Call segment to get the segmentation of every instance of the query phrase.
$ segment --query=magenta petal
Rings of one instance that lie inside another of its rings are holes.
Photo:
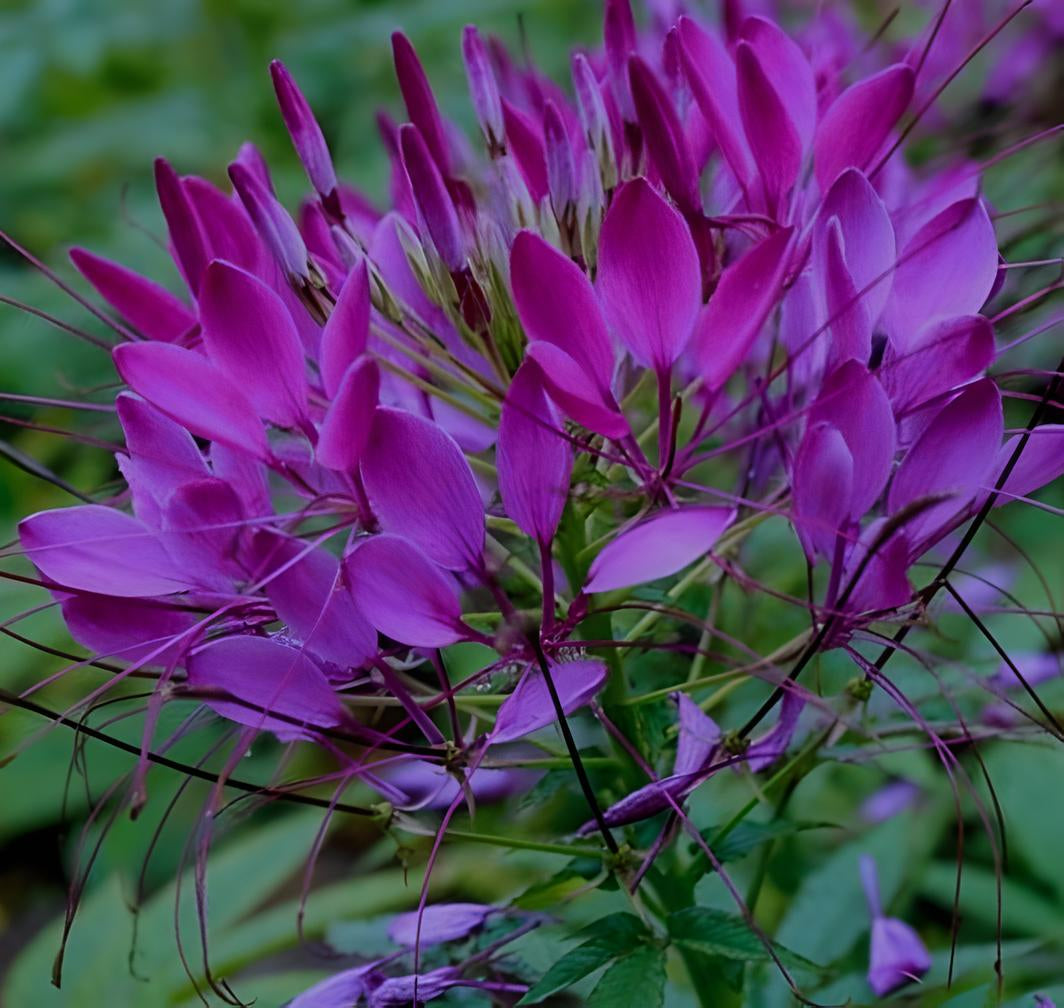
[[[39,512],[19,522],[19,536],[23,551],[44,576],[67,588],[122,597],[144,597],[184,591],[188,583],[153,531],[135,518],[111,508],[95,504]]]
[[[466,638],[467,634],[462,624],[457,584],[412,543],[398,536],[382,534],[361,541],[345,561],[350,589],[363,616],[380,632],[401,643],[422,647],[444,647]]]
[[[168,344],[154,343],[120,344],[112,353],[118,372],[131,388],[194,434],[211,440],[225,443],[265,458],[269,452],[264,430],[255,410],[239,388],[201,354]]]
[[[308,103],[288,71],[278,59],[270,63],[270,70],[281,113],[297,154],[312,185],[322,197],[328,196],[336,189],[337,181],[330,154],[320,127]]]
[[[359,1003],[366,991],[367,978],[378,966],[378,962],[372,962],[335,974],[307,989],[288,1004],[285,1008],[348,1008]]]
[[[499,488],[506,512],[526,534],[545,545],[553,538],[567,500],[573,461],[572,450],[561,428],[554,410],[544,394],[537,368],[526,363],[518,369],[507,392],[501,415],[496,456]]]
[[[538,204],[549,191],[549,184],[545,148],[541,133],[527,115],[504,98],[502,104],[508,150],[516,162],[533,201]]]
[[[597,393],[586,372],[576,360],[559,347],[545,341],[530,343],[526,352],[526,360],[532,361],[539,373],[541,382],[557,405],[570,419],[592,431],[605,437],[617,439],[627,436],[630,432],[629,426],[612,395],[608,393],[604,396]]]
[[[915,541],[941,527],[979,490],[990,473],[1001,446],[1003,427],[1001,396],[996,384],[990,379],[983,379],[968,386],[938,413],[910,449],[895,475],[887,498],[888,510],[894,514],[919,498],[946,493],[950,497],[923,512],[907,525],[908,535]]]
[[[556,722],[556,711],[546,682],[540,669],[528,668],[515,689],[499,708],[489,741],[493,744],[515,741]],[[551,664],[550,671],[563,711],[567,714],[587,704],[603,685],[608,671],[603,662],[591,659]]]
[[[722,735],[720,727],[685,693],[678,693],[673,695],[678,705],[679,719],[679,732],[673,774],[679,776],[691,774],[702,769],[713,751],[720,742]]]
[[[341,573],[339,560],[321,547],[310,548],[306,542],[262,531],[255,537],[254,547],[259,566],[255,580],[266,582],[264,589],[279,617],[311,653],[343,670],[360,667],[376,654],[376,632],[357,606]]]
[[[369,437],[380,389],[380,375],[378,366],[371,358],[365,357],[349,366],[322,424],[316,451],[317,460],[326,467],[343,472],[355,472]]]
[[[868,982],[877,997],[883,997],[921,978],[933,966],[930,954],[915,930],[901,920],[878,916],[873,919],[870,943],[870,961],[867,976]]]
[[[230,573],[234,565],[238,540],[245,524],[242,505],[234,490],[221,479],[207,478],[187,483],[175,490],[167,502],[163,514],[163,543],[189,583],[222,591],[231,589],[232,580]]]
[[[1064,425],[1044,425],[1033,429],[1020,457],[1003,486],[1003,494],[999,499],[998,504],[1006,503],[1014,496],[1026,496],[1040,489],[1064,474]],[[995,483],[1014,453],[1021,435],[1016,435],[1008,440],[1001,448],[991,474]]]
[[[306,421],[308,393],[303,352],[298,333],[285,305],[273,291],[252,275],[224,261],[214,260],[207,268],[199,296],[205,346],[212,362],[238,387],[246,394],[262,417],[283,428],[296,428]]]
[[[549,99],[545,104],[543,114],[543,130],[547,168],[548,186],[555,215],[561,219],[569,207],[575,206],[578,193],[578,186],[573,147],[563,119],[555,103]]]
[[[905,605],[913,595],[907,574],[911,562],[909,540],[904,531],[896,532],[865,562],[870,547],[875,544],[888,519],[880,519],[865,527],[859,539],[853,546],[847,558],[843,582],[847,585],[863,566],[863,571],[855,586],[849,593],[845,603],[846,610],[854,613],[891,611]]]
[[[395,944],[411,947],[418,945],[422,948],[463,938],[481,927],[489,915],[495,912],[495,908],[489,905],[470,903],[442,903],[426,907],[423,912],[414,911],[396,916],[388,926],[388,936]]]
[[[868,180],[857,169],[846,169],[836,180],[822,202],[813,235],[814,262],[817,271],[826,269],[828,225],[835,220],[840,231],[846,266],[864,308],[873,324],[878,320],[889,297],[896,263],[896,246],[894,230],[887,208]]]
[[[436,162],[432,158],[425,140],[413,124],[405,124],[399,128],[399,140],[402,159],[422,227],[446,266],[452,271],[462,270],[466,262],[465,244],[455,207]]]
[[[189,685],[194,689],[222,691],[234,700],[209,699],[204,702],[220,715],[236,723],[272,732],[284,741],[315,737],[314,729],[335,727],[345,721],[345,711],[321,670],[302,652],[271,638],[238,635],[210,643],[191,655],[187,664]]]
[[[764,186],[769,213],[775,215],[779,213],[781,201],[795,184],[802,163],[802,146],[800,137],[780,96],[776,91],[754,49],[746,42],[740,42],[736,49],[739,106],[746,136]]]
[[[491,148],[498,149],[504,146],[505,131],[500,93],[487,49],[476,27],[467,24],[463,29],[462,40],[462,51],[472,103],[481,129]]]
[[[981,375],[994,359],[995,349],[992,325],[982,315],[967,315],[933,322],[923,328],[906,351],[901,353],[888,346],[878,375],[898,414],[914,408]]]
[[[290,282],[301,284],[309,281],[307,248],[299,231],[292,219],[258,175],[238,160],[229,166],[229,176],[245,210],[261,239],[270,251]]]
[[[809,415],[810,427],[825,421],[839,430],[853,459],[852,498],[850,502],[850,516],[855,520],[863,516],[879,496],[889,476],[896,446],[896,429],[892,410],[885,392],[875,377],[858,361],[849,361],[835,370],[823,383],[820,394]]]
[[[153,281],[117,263],[80,248],[72,248],[69,254],[74,265],[104,299],[128,322],[139,332],[151,339],[166,342],[179,342],[196,324],[196,317],[180,299]]]
[[[440,173],[445,176],[450,174],[449,148],[446,133],[435,98],[425,72],[413,46],[405,35],[396,31],[391,37],[395,70],[410,122],[415,126],[422,137]]]
[[[793,488],[795,526],[807,556],[812,561],[817,552],[829,560],[833,557],[837,533],[850,517],[850,504],[853,494],[853,458],[840,431],[826,422],[808,429],[799,448],[794,465]]]
[[[664,372],[670,368],[685,348],[701,305],[701,281],[698,255],[684,219],[642,177],[625,184],[615,195],[601,227],[597,283],[606,321],[639,364]]]
[[[268,252],[239,200],[235,200],[207,180],[194,176],[185,176],[181,183],[199,218],[207,249],[208,259],[223,259],[257,276],[263,275],[270,264]]]
[[[685,213],[695,214],[701,211],[698,174],[681,124],[671,101],[650,66],[637,55],[629,59],[628,70],[632,96],[651,162],[669,193]]]
[[[407,537],[437,563],[453,571],[479,567],[485,539],[484,507],[468,464],[454,440],[430,421],[398,409],[379,407],[374,415],[369,442],[363,454],[361,469],[369,499],[384,529]]]
[[[159,511],[176,488],[185,483],[207,477],[209,472],[205,461],[191,434],[150,404],[130,393],[121,393],[116,400],[116,407],[130,458],[119,463],[133,494],[135,511],[142,520],[158,525]]]
[[[529,340],[547,342],[560,348],[580,364],[601,393],[609,389],[613,377],[614,353],[598,301],[588,278],[574,262],[531,231],[520,231],[515,239],[511,251],[510,265],[515,306]]]
[[[322,332],[319,364],[325,393],[330,399],[335,396],[347,369],[367,349],[371,309],[368,268],[363,259],[351,269],[342,286],[336,303]]]
[[[708,391],[715,392],[721,388],[742,363],[778,299],[786,272],[792,228],[786,228],[773,233],[724,270],[717,287],[698,319],[695,343],[702,375]]]
[[[785,691],[779,707],[779,712],[776,724],[766,733],[752,742],[746,752],[746,763],[751,771],[758,772],[766,768],[776,761],[784,754],[792,739],[800,716],[806,702],[804,696],[797,688],[791,687]]]
[[[842,230],[836,217],[827,222],[821,280],[824,288],[825,317],[832,337],[826,365],[830,368],[849,360],[855,360],[865,364],[871,357],[873,320],[864,301],[859,295],[859,289],[847,265],[843,245]]]
[[[940,318],[977,313],[989,297],[997,275],[999,259],[993,226],[981,201],[974,198],[958,201],[945,209],[917,231],[899,255],[893,286],[891,316],[892,340],[897,350],[904,352],[927,323]]]
[[[610,591],[635,585],[673,574],[706,554],[735,517],[735,511],[727,508],[686,507],[681,509],[663,511],[621,533],[602,550],[591,564],[588,581],[583,590],[588,593]]]
[[[72,638],[98,657],[112,658],[131,663],[148,661],[151,665],[162,666],[177,661],[190,644],[191,636],[183,636],[198,622],[195,615],[159,601],[122,598],[86,593],[81,593],[62,599],[61,606],[64,620]]]
[[[200,223],[188,196],[172,166],[163,157],[155,160],[155,179],[159,202],[167,224],[174,257],[190,290],[196,295],[208,260],[208,255]]]
[[[814,161],[816,177],[822,191],[826,191],[842,170],[849,167],[868,168],[883,146],[896,122],[908,106],[913,93],[914,73],[910,67],[899,63],[853,85],[836,98],[822,118],[814,141]]]
[[[210,452],[211,465],[214,475],[228,483],[240,499],[246,514],[252,516],[272,515],[274,511],[264,465],[257,457],[244,450],[216,442],[211,445]]]

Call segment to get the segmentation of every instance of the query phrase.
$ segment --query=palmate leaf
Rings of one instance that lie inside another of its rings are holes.
[[[772,957],[763,942],[741,917],[714,908],[704,907],[690,907],[669,915],[667,922],[668,931],[673,944],[708,955],[749,962],[771,961]],[[781,962],[786,966],[822,973],[822,967],[774,942],[772,948]]]
[[[618,957],[628,956],[648,946],[651,936],[645,925],[634,915],[626,913],[615,913],[599,919],[580,931],[575,937],[587,939],[579,945],[565,953],[525,995],[518,1004],[527,1005],[538,1003],[551,995],[567,988]]]
[[[587,1008],[626,1008],[637,1005],[641,1008],[660,1008],[664,1001],[666,955],[664,949],[644,945],[628,955],[613,962],[602,975],[587,1001]]]

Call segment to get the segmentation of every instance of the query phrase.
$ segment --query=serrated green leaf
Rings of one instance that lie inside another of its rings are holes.
[[[711,827],[702,831],[702,835],[718,859],[723,862],[732,861],[739,859],[762,845],[771,841],[814,829],[829,828],[838,829],[837,825],[829,822],[794,822],[782,819],[766,823],[743,821],[730,830],[723,839],[715,843],[715,838],[720,831],[720,827]]]
[[[616,961],[602,975],[587,1001],[587,1008],[630,1008],[635,1005],[641,1008],[660,1008],[664,1001],[664,991],[666,978],[664,949],[645,946]]]
[[[651,936],[645,925],[634,915],[627,913],[615,913],[599,919],[581,930],[575,937],[587,939],[580,945],[567,951],[524,996],[518,1005],[534,1004],[572,985],[619,956],[627,956],[645,944]]]
[[[765,944],[741,917],[714,908],[704,907],[691,907],[668,915],[667,926],[670,938],[674,944],[710,955],[751,962],[771,961],[772,957]],[[822,967],[774,943],[772,948],[784,965],[821,972]]]

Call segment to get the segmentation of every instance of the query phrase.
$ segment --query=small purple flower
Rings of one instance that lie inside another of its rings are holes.
[[[916,982],[930,969],[932,962],[930,955],[916,932],[902,921],[884,916],[880,900],[875,862],[869,855],[861,855],[860,871],[872,921],[868,981],[876,995],[882,997],[912,982]]]

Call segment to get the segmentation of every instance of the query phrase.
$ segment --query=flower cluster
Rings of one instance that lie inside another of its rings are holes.
[[[857,666],[848,701],[890,681],[854,644],[871,624],[917,616],[929,599],[913,568],[972,516],[1033,492],[1064,473],[1064,427],[1045,425],[1006,436],[1000,388],[986,373],[999,352],[985,307],[1006,276],[975,164],[917,172],[904,159],[928,38],[890,66],[859,47],[852,26],[826,18],[796,37],[768,17],[729,15],[719,28],[661,2],[639,29],[626,0],[606,0],[603,50],[574,54],[569,92],[468,27],[461,48],[482,144],[474,153],[442,113],[413,47],[402,33],[391,40],[407,122],[380,121],[391,165],[391,209],[382,214],[337,178],[321,128],[285,66],[270,67],[280,110],[313,191],[294,220],[276,198],[264,160],[247,145],[229,167],[232,193],[156,162],[157,193],[187,298],[81,248],[72,262],[118,316],[114,366],[128,389],[116,397],[123,492],[102,502],[32,514],[20,524],[21,547],[58,603],[71,636],[100,659],[121,663],[108,688],[135,672],[156,674],[156,702],[195,698],[237,727],[238,754],[260,733],[317,747],[332,760],[337,797],[355,781],[378,794],[377,815],[404,823],[443,809],[439,838],[464,804],[500,798],[528,777],[490,765],[499,753],[519,754],[557,724],[590,807],[582,833],[599,836],[633,889],[674,834],[688,796],[729,767],[756,773],[777,764],[803,726],[832,712],[798,677],[814,655],[840,648]],[[746,538],[772,517],[788,523],[811,572],[808,604],[779,585],[751,586],[811,614],[809,630],[775,656],[754,658],[742,671],[766,683],[762,707],[746,721],[719,725],[703,709],[711,617],[699,641],[678,648],[693,675],[656,683],[676,720],[670,773],[626,731],[627,654],[655,646],[661,626],[691,617],[673,605],[686,586],[744,577],[739,559]],[[469,980],[467,964],[417,974],[391,975],[392,958],[357,966],[296,999],[299,1007],[424,1002],[459,984],[520,991],[507,981]],[[588,706],[643,783],[600,807],[566,717]],[[884,917],[869,881],[874,919],[869,982],[880,995],[926,972],[930,959],[912,930]],[[431,946],[480,927],[489,908],[426,909],[399,944]],[[636,855],[614,832],[666,813],[659,840]],[[487,656],[472,675],[453,677],[449,648],[476,643]],[[400,711],[386,725],[364,715],[377,704]],[[505,694],[497,708],[476,702],[485,690]]]

